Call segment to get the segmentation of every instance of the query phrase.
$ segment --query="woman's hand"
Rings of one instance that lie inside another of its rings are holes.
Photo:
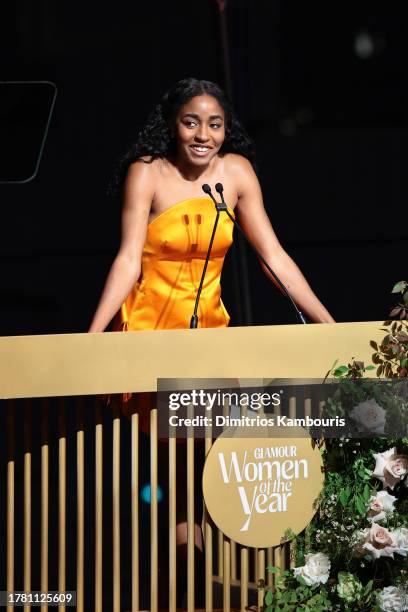
[[[250,162],[241,156],[233,155],[230,164],[237,166],[231,169],[234,175],[238,177],[238,199],[237,208],[241,225],[250,241],[265,259],[284,285],[296,303],[314,322],[325,323],[331,323],[335,322],[333,318],[313,292],[303,275],[295,263],[282,247],[278,240],[264,207],[261,189],[258,180]],[[275,280],[262,263],[266,275],[278,286]]]

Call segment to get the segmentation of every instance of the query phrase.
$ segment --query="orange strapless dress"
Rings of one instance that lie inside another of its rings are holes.
[[[189,328],[192,314],[216,215],[215,207],[210,198],[204,197],[185,200],[173,205],[158,216],[148,225],[146,239],[142,255],[142,271],[140,279],[123,305],[115,323],[115,329],[134,331],[141,330]],[[222,302],[220,279],[225,255],[232,242],[233,224],[226,213],[221,213],[207,269],[199,304],[199,327],[226,327],[229,322],[229,316]]]

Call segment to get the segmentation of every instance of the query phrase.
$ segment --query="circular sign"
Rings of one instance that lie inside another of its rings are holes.
[[[272,428],[259,430],[260,437],[240,438],[238,429],[231,438],[231,431],[224,432],[214,443],[207,457],[203,473],[203,494],[207,509],[217,527],[232,540],[250,547],[263,548],[281,545],[285,540],[285,532],[289,529],[297,535],[308,525],[316,511],[316,502],[323,485],[322,461],[319,449],[307,435],[305,429],[295,432],[293,428],[288,428],[288,438],[282,437],[282,427],[278,429]]]

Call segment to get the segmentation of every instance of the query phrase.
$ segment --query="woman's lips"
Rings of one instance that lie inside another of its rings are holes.
[[[192,150],[193,154],[200,157],[204,157],[210,152],[211,148],[207,147],[201,147],[197,145],[190,145],[190,149]]]

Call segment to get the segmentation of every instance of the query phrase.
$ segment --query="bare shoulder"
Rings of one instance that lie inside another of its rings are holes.
[[[158,167],[157,160],[152,160],[147,155],[143,158],[140,158],[129,166],[126,177],[124,188],[124,202],[125,206],[132,206],[135,204],[142,205],[147,208],[150,208],[150,204],[154,196],[156,183],[158,174]]]
[[[150,156],[142,156],[134,162],[130,164],[127,174],[127,178],[129,177],[133,179],[136,177],[145,178],[152,177],[157,174],[160,160],[154,159]]]
[[[245,157],[241,155],[232,153],[229,153],[224,156],[225,168],[226,173],[230,176],[236,187],[238,197],[240,197],[249,191],[252,192],[259,188],[259,183],[253,167],[250,161]]]
[[[157,178],[158,170],[158,161],[160,160],[154,159],[152,160],[150,156],[143,156],[131,164],[128,169],[126,177],[126,188],[139,185],[141,186],[148,187],[150,183],[154,184],[155,179]]]
[[[224,162],[226,170],[234,171],[239,170],[249,172],[254,172],[251,162],[247,158],[242,155],[234,153],[226,153],[223,157]]]

